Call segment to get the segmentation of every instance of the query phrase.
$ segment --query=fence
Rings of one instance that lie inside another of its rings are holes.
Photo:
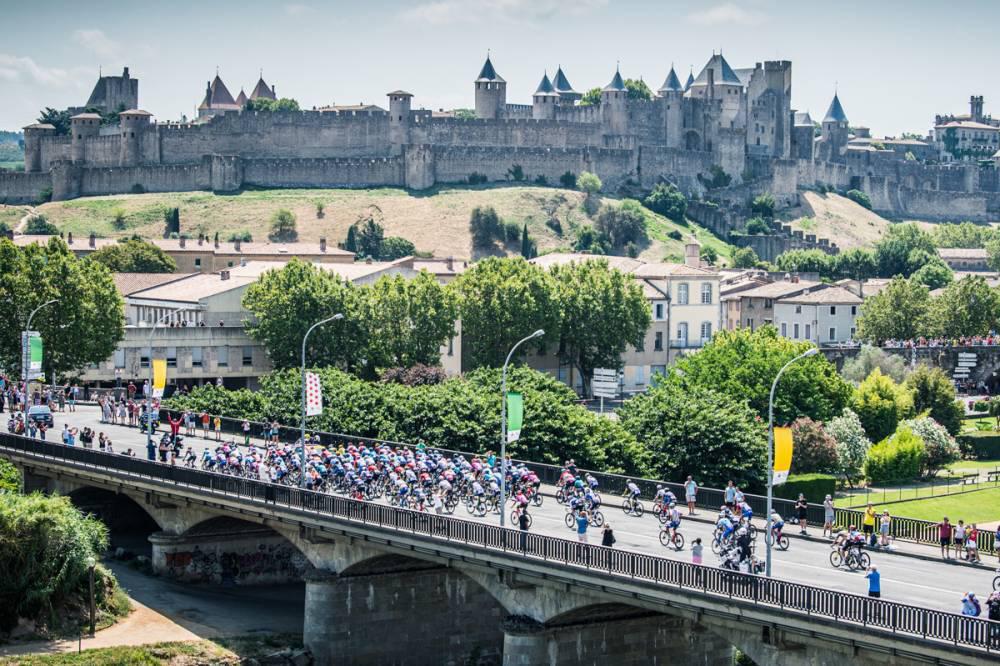
[[[623,494],[628,479],[635,481],[645,497],[655,495],[657,485],[670,489],[679,499],[685,496],[684,485],[680,483],[634,477],[587,470],[581,470],[593,474],[599,481],[603,493]],[[936,523],[893,515],[890,525],[890,536],[899,540],[938,545],[940,541]],[[318,436],[322,445],[327,446],[343,443],[360,443],[413,448],[412,444],[337,433],[321,432],[307,429],[308,433]],[[725,501],[725,490],[710,488],[698,488],[696,507],[717,511]],[[544,484],[556,484],[563,468],[551,464],[514,460],[518,464],[522,463],[535,472]],[[835,508],[835,525],[845,528],[852,524],[861,526],[864,511],[845,508]],[[221,417],[221,434],[243,436],[242,419]],[[809,503],[806,522],[815,526],[822,526],[825,521],[825,510],[822,504]],[[775,510],[787,519],[796,516],[795,501],[775,497],[772,503]],[[978,548],[983,553],[995,552],[995,533],[983,529],[979,534]],[[756,516],[766,516],[766,496],[745,494],[745,498]],[[300,436],[300,429],[278,425],[278,440],[287,443],[295,442]],[[271,428],[270,424],[250,422],[250,437],[265,439]],[[429,447],[445,453],[469,456],[481,454]],[[180,412],[163,408],[163,412],[177,416]]]
[[[540,560],[554,564],[585,569],[593,574],[614,579],[668,586],[715,598],[735,599],[759,607],[784,610],[859,625],[990,652],[1000,649],[1000,623],[836,591],[666,559],[657,556],[597,546],[450,517],[439,516],[182,467],[5,434],[0,436],[0,451],[20,452],[55,460],[94,467],[119,477],[135,477],[223,494],[253,502],[281,506],[309,517],[320,516],[347,520],[409,533],[431,541],[459,542],[473,547],[504,552],[511,561]]]

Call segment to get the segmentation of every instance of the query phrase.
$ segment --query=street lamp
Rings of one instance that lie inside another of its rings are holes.
[[[774,436],[774,422],[773,409],[775,392],[779,381],[786,369],[799,360],[815,355],[820,350],[816,347],[811,347],[803,353],[789,360],[778,372],[771,386],[769,401],[768,451],[767,474],[767,495],[766,510],[767,514],[765,535],[766,553],[766,576],[770,577],[772,570],[772,546],[773,538],[771,532],[772,526],[773,478]]]
[[[27,350],[22,347],[22,370],[21,368],[22,382],[24,383],[25,399],[27,405],[29,391],[27,386],[28,380],[28,375]],[[30,313],[26,324],[25,331],[31,331],[31,322],[36,313],[42,308],[54,303],[58,302],[58,299],[51,299],[38,306]],[[26,335],[22,343],[28,343]]]
[[[500,526],[505,527],[506,478],[506,461],[507,425],[507,399],[506,382],[507,368],[514,353],[519,346],[528,341],[544,335],[544,330],[540,329],[520,340],[510,349],[502,369],[502,404],[501,423],[502,429],[500,463]]]
[[[306,422],[306,346],[309,335],[318,327],[335,320],[341,320],[345,317],[341,312],[315,323],[308,329],[302,341],[301,358],[301,380],[302,384],[301,395],[301,430],[300,434],[301,442],[300,473],[300,488],[305,488],[306,478],[306,440],[305,436]]]
[[[185,306],[174,310],[163,315],[158,319],[154,323],[151,330],[147,347],[148,351],[147,359],[149,364],[148,385],[148,389],[145,393],[147,428],[147,458],[150,460],[155,460],[155,448],[152,441],[153,425],[151,395],[153,391],[153,372],[152,343],[156,328],[159,324],[168,319],[173,317],[181,312],[189,311],[196,308]]]
[[[95,586],[95,574],[96,560],[93,556],[89,556],[86,561],[89,571],[89,610],[90,632],[91,637],[95,635]]]

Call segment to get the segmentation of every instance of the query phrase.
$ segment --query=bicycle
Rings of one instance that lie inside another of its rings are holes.
[[[623,500],[622,507],[623,510],[626,515],[630,515],[636,517],[641,517],[644,512],[644,508],[642,502],[636,498],[628,497]]]
[[[858,569],[865,570],[870,566],[870,556],[857,546],[852,546],[848,551],[846,557],[839,548],[832,551],[830,555],[830,564],[838,569],[842,564],[846,564],[850,570],[854,570]]]
[[[993,579],[993,591],[1000,590],[1000,574]]]
[[[597,510],[588,512],[588,524],[593,527],[602,527],[604,523],[604,517],[601,511]],[[576,520],[578,511],[570,511],[565,514],[564,522],[567,528],[574,529],[576,526]]]
[[[781,528],[772,528],[771,535],[765,537],[765,543],[769,546],[774,546],[783,551],[788,550],[790,543],[788,536],[782,533]]]
[[[678,531],[674,530],[671,536],[671,529],[665,526],[660,530],[659,535],[660,544],[666,547],[672,545],[676,551],[680,551],[684,549],[685,541],[684,536]]]

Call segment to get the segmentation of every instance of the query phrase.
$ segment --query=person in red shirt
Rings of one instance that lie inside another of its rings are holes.
[[[181,418],[174,419],[173,417],[168,417],[171,429],[171,442],[176,443],[182,421]]]
[[[945,559],[950,559],[948,553],[951,543],[953,527],[946,516],[944,517],[942,522],[938,523],[937,526],[939,530],[939,537],[942,557]]]

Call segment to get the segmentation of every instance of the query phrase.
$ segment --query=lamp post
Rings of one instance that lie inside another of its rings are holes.
[[[817,354],[819,350],[817,347],[811,347],[807,351],[789,360],[778,372],[772,384],[769,399],[768,451],[767,474],[767,494],[766,511],[767,515],[765,536],[766,552],[766,576],[770,578],[772,571],[772,545],[773,539],[771,533],[772,526],[773,478],[774,436],[774,418],[773,414],[774,398],[778,383],[785,370],[799,360]]]
[[[302,341],[301,358],[301,380],[302,384],[301,393],[301,430],[300,434],[301,446],[300,469],[300,488],[305,488],[306,480],[306,440],[305,436],[306,422],[306,346],[309,336],[317,327],[336,320],[341,320],[345,317],[342,313],[338,313],[332,316],[315,323],[308,329]]]
[[[155,448],[152,441],[153,425],[151,395],[153,391],[153,386],[152,343],[156,328],[164,321],[182,312],[192,310],[195,308],[185,306],[174,310],[163,315],[154,322],[150,334],[147,347],[148,351],[147,357],[149,365],[148,382],[148,391],[145,391],[146,413],[147,422],[146,426],[147,432],[147,458],[150,460],[155,460]]]
[[[25,406],[29,400],[28,381],[28,365],[27,350],[22,347],[22,362],[21,375],[24,386],[25,398]],[[58,302],[58,299],[51,299],[38,306],[30,313],[26,323],[25,332],[31,331],[31,323],[36,313],[42,308],[54,303]],[[28,343],[27,336],[22,342]]]
[[[506,454],[507,432],[507,403],[506,378],[507,368],[514,353],[520,345],[530,340],[544,335],[544,329],[539,329],[519,341],[510,349],[502,369],[502,383],[501,390],[502,396],[501,431],[500,478],[500,526],[505,527],[506,478]]]
[[[95,618],[96,614],[95,609],[95,572],[96,562],[95,557],[91,556],[87,558],[87,563],[89,571],[89,613],[90,635],[94,637],[96,628]]]

